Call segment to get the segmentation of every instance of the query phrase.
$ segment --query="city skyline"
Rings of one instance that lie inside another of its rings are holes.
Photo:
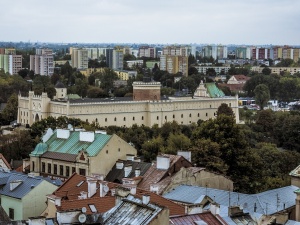
[[[104,0],[91,0],[83,1],[73,0],[57,1],[46,1],[30,0],[26,1],[17,0],[13,1],[2,1],[3,11],[0,15],[1,21],[6,21],[0,24],[0,41],[11,41],[16,42],[20,41],[64,43],[137,43],[188,44],[192,43],[223,44],[231,44],[264,45],[268,44],[279,45],[299,45],[299,26],[297,22],[300,17],[297,11],[300,7],[300,1],[294,0],[281,1],[277,0],[252,0],[245,2],[229,0],[214,0],[209,2],[200,0],[190,0],[184,1],[172,0],[147,2],[135,0],[114,0],[110,1]]]

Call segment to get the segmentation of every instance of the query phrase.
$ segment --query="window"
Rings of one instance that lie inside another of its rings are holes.
[[[107,122],[107,118],[105,118],[105,122]]]
[[[82,185],[84,182],[85,181],[80,181],[76,186],[78,187]]]
[[[68,177],[70,175],[70,171],[68,170],[70,170],[69,166],[66,166],[66,176]]]
[[[189,117],[191,117],[191,114],[189,114]]]
[[[90,210],[94,213],[98,212],[97,211],[96,207],[94,206],[96,205],[89,205]]]
[[[159,116],[157,116],[157,120],[159,120]]]
[[[87,175],[86,174],[86,170],[84,169],[79,169],[79,174],[83,176]]]
[[[208,116],[208,113],[206,113],[206,116]]]
[[[9,218],[13,220],[14,220],[14,209],[10,208],[9,209]]]
[[[142,115],[142,120],[144,120],[144,117]]]
[[[42,162],[42,172],[45,173],[45,162]]]
[[[120,152],[120,148],[118,148],[119,153]]]
[[[133,121],[135,121],[135,117],[133,117]]]
[[[54,174],[57,174],[57,166],[58,165],[54,164]]]
[[[33,160],[32,163],[32,171],[35,171],[35,164]]]
[[[63,176],[63,171],[64,173],[63,169],[63,165],[60,165],[60,175]]]
[[[211,109],[211,104],[210,107]]]
[[[48,163],[48,173],[51,174],[51,163]]]
[[[126,121],[126,117],[124,117],[123,120]]]
[[[72,167],[72,173],[75,173],[76,172],[76,168],[74,167]]]
[[[95,121],[98,122],[98,121],[97,117]]]
[[[198,113],[198,117],[200,117],[200,113]]]
[[[181,118],[183,118],[183,114],[181,114]]]
[[[173,119],[175,119],[175,115],[173,115]]]
[[[117,121],[116,117],[115,116],[114,121]]]
[[[108,154],[108,150],[106,150],[106,154]]]

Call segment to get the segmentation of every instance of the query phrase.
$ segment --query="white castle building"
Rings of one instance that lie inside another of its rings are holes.
[[[187,125],[193,123],[197,123],[198,119],[207,120],[215,117],[218,108],[223,102],[232,108],[236,118],[236,122],[239,122],[238,103],[238,96],[225,96],[223,92],[217,88],[214,83],[200,83],[193,97],[161,97],[160,92],[161,84],[158,82],[133,82],[133,97],[113,98],[102,98],[92,99],[88,98],[72,99],[68,98],[67,94],[67,90],[63,84],[59,82],[55,85],[56,91],[56,96],[52,99],[48,98],[46,92],[41,95],[35,95],[33,91],[29,91],[29,95],[25,97],[20,95],[18,97],[18,123],[31,125],[35,122],[50,116],[56,118],[60,116],[65,116],[71,118],[78,118],[84,121],[95,122],[104,127],[112,125],[130,127],[134,124],[148,126],[150,127],[157,123],[160,128],[165,122],[176,121],[180,124]]]

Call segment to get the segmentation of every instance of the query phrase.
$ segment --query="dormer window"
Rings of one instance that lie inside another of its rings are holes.
[[[79,187],[85,182],[83,181],[81,181],[75,186]]]

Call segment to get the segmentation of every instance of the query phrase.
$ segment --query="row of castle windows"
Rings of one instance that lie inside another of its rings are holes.
[[[191,112],[189,115],[190,119],[192,116]],[[198,112],[197,117],[200,117],[200,113],[199,114]],[[185,115],[181,114],[181,118],[185,117],[183,116]],[[126,121],[126,117],[125,118],[124,116],[123,121]],[[109,121],[107,120],[109,119],[105,118],[105,122]],[[117,119],[115,116],[114,121],[117,121]],[[134,116],[132,120],[135,121],[135,117]],[[175,119],[175,115],[173,115],[173,119]],[[157,116],[157,120],[159,120],[159,116]],[[167,116],[165,116],[165,120],[167,120]],[[144,119],[143,115],[141,119],[144,120]],[[98,122],[98,121],[97,117],[95,121]],[[206,113],[206,118],[208,115],[208,113]],[[86,122],[88,122],[88,119],[86,119]],[[213,114],[216,115],[216,113]]]

